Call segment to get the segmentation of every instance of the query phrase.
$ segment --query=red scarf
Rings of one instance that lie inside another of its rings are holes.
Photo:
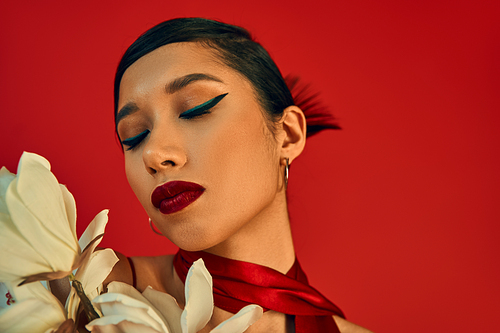
[[[190,252],[180,249],[175,256],[174,261],[175,270],[184,283],[189,269],[196,259],[202,258],[213,279],[214,300],[215,306],[235,314],[244,306],[251,304],[257,304],[263,307],[264,311],[271,310],[286,314],[295,316],[295,333],[339,332],[332,315],[345,316],[339,308],[308,284],[308,280],[297,259],[286,275],[268,267],[247,262],[230,259],[203,252]]]

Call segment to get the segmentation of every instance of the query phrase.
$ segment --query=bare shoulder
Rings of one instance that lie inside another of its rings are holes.
[[[132,257],[128,258],[124,255],[115,251],[115,253],[119,259],[113,269],[104,282],[104,286],[107,286],[110,282],[117,281],[126,283],[131,285],[135,285],[138,290],[142,291],[148,286],[150,286],[157,290],[163,291],[167,291],[165,287],[172,275],[172,269],[173,255],[154,256]]]
[[[136,288],[141,292],[149,286],[159,291],[168,292],[168,287],[171,282],[173,274],[173,259],[174,255],[164,255],[160,256],[153,256],[131,257],[131,260],[133,264],[136,277]]]
[[[126,283],[132,285],[133,283],[133,275],[132,270],[127,257],[121,253],[114,251],[119,260],[115,265],[110,273],[103,283],[105,288],[110,282],[117,281]]]
[[[342,318],[337,316],[333,316],[334,319],[341,333],[373,333],[373,332],[369,330],[350,322]]]
[[[113,268],[113,269],[104,282],[104,286],[107,286],[109,282],[118,281],[133,285],[135,277],[137,289],[141,290],[150,285],[154,288],[155,286],[153,282],[168,278],[172,272],[172,263],[175,255],[167,255],[151,257],[127,257],[119,252],[115,251],[118,261]]]

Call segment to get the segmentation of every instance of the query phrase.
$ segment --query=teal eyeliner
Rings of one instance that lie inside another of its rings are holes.
[[[179,115],[180,118],[191,118],[203,114],[207,111],[212,108],[220,102],[228,93],[226,93],[218,96],[204,103],[190,109],[186,111]]]
[[[131,150],[132,149],[137,145],[148,135],[150,131],[148,130],[146,130],[133,137],[123,140],[122,143],[123,144],[130,147],[127,148],[127,150]]]

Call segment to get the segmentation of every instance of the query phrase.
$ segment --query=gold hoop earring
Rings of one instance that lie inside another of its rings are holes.
[[[163,234],[155,229],[152,222],[151,218],[149,218],[149,223],[150,227],[154,233],[158,235],[163,236]]]
[[[289,171],[289,158],[285,158],[285,171],[284,176],[285,184],[285,188],[286,190],[288,185]]]

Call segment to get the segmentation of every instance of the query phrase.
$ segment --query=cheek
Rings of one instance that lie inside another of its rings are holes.
[[[276,153],[275,144],[271,141],[261,115],[257,114],[256,116],[248,117],[237,122],[233,122],[231,126],[225,126],[225,130],[218,130],[210,140],[206,140],[207,144],[204,154],[212,167],[206,168],[205,173],[210,177],[212,186],[226,200],[223,205],[225,210],[241,210],[243,205],[245,209],[255,203],[261,203],[276,194],[277,182],[277,170],[279,166],[279,159]]]
[[[132,158],[126,157],[125,160],[125,171],[128,182],[131,188],[142,205],[146,208],[149,200],[149,194],[146,186],[148,183],[147,174],[143,164],[140,164]]]

